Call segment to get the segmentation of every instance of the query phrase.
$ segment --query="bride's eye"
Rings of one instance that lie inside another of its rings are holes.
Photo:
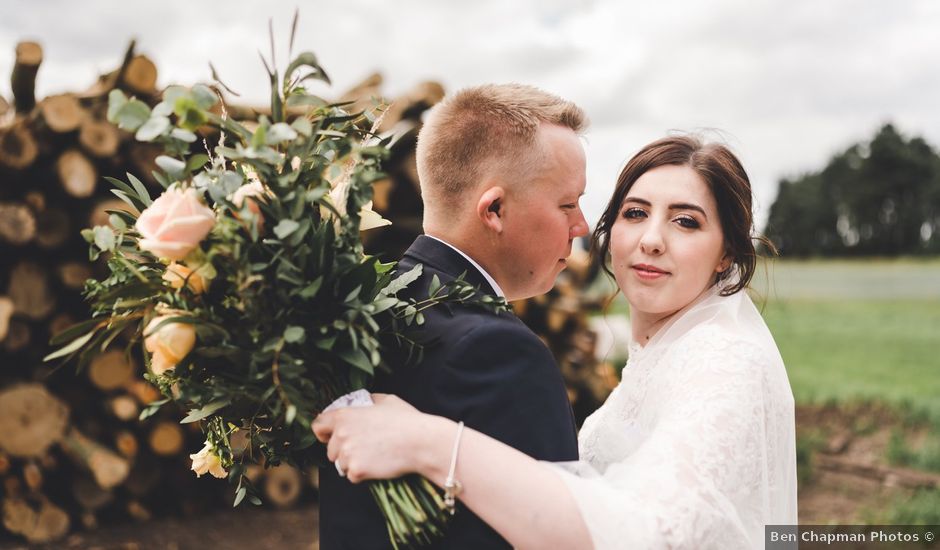
[[[623,217],[626,219],[636,219],[647,216],[646,215],[645,211],[640,208],[629,208],[623,212]]]
[[[687,216],[678,216],[675,220],[679,225],[685,228],[690,229],[697,229],[701,227],[698,221],[691,217]]]

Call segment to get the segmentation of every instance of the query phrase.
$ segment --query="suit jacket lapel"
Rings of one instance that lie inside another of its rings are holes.
[[[440,241],[425,235],[420,235],[413,243],[405,253],[404,257],[440,271],[455,278],[464,274],[464,280],[480,289],[480,291],[495,296],[495,291],[480,271],[458,252]]]

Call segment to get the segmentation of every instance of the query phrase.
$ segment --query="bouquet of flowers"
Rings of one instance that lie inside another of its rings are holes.
[[[142,411],[143,419],[171,400],[189,410],[182,423],[199,422],[206,436],[205,447],[192,455],[194,472],[227,478],[235,487],[235,501],[261,502],[244,473],[247,465],[262,458],[267,466],[284,462],[303,467],[323,460],[323,452],[309,427],[314,417],[337,397],[368,385],[376,369],[419,357],[421,349],[408,336],[409,328],[422,323],[425,308],[461,302],[499,310],[505,303],[479,294],[463,280],[447,284],[432,281],[427,300],[402,299],[397,295],[421,274],[421,265],[404,274],[393,274],[394,265],[364,255],[359,232],[388,223],[370,209],[373,182],[382,177],[379,164],[388,155],[387,142],[374,134],[379,109],[348,113],[348,104],[331,104],[310,93],[303,84],[311,80],[330,81],[312,52],[300,53],[280,76],[273,68],[273,50],[271,64],[265,62],[271,85],[271,116],[260,116],[255,124],[242,124],[227,117],[217,93],[209,86],[169,87],[154,108],[115,89],[109,99],[109,120],[136,135],[136,139],[164,145],[154,176],[165,190],[154,200],[139,179],[128,173],[126,182],[110,178],[114,192],[130,209],[110,211],[110,225],[84,230],[91,258],[106,257],[110,275],[102,281],[88,280],[84,291],[93,316],[57,335],[51,343],[60,348],[45,359],[75,359],[81,367],[123,335],[129,335],[126,352],[141,344],[148,369],[145,377],[167,397]],[[421,544],[440,534],[445,522],[444,503],[434,486],[417,475],[372,485],[371,490],[386,519],[392,544]],[[193,147],[208,127],[219,132],[218,146],[194,154]]]

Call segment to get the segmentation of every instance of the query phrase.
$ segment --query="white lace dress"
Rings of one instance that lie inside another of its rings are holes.
[[[596,548],[684,548],[707,549],[763,548],[765,524],[796,524],[796,478],[793,398],[781,357],[757,310],[744,292],[725,298],[714,292],[661,330],[645,348],[634,346],[620,383],[601,408],[586,420],[579,436],[581,462],[550,466],[561,472],[582,513]]]

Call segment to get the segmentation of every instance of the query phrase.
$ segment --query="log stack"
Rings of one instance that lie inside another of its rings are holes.
[[[114,70],[100,76],[84,91],[36,98],[35,81],[44,56],[40,44],[22,41],[15,49],[16,62],[11,77],[13,98],[0,98],[0,252],[6,260],[0,263],[0,534],[0,540],[12,534],[35,543],[57,540],[73,529],[92,529],[111,522],[140,521],[167,514],[186,515],[230,507],[234,489],[221,481],[197,480],[190,470],[189,455],[203,446],[197,424],[180,425],[181,412],[169,407],[142,421],[137,419],[146,406],[161,397],[156,389],[142,379],[143,366],[139,348],[124,350],[126,342],[116,342],[78,374],[69,366],[59,371],[42,362],[51,336],[90,315],[81,295],[87,279],[106,276],[104,264],[90,262],[81,229],[108,223],[108,210],[129,208],[111,194],[103,176],[124,178],[127,171],[141,178],[155,196],[161,190],[151,176],[160,147],[138,142],[106,121],[108,92],[117,88],[153,106],[159,101],[156,65],[130,45]],[[390,103],[380,131],[395,135],[391,159],[385,167],[389,177],[375,185],[374,207],[394,225],[363,234],[369,251],[396,260],[421,230],[422,209],[414,153],[422,114],[445,95],[441,84],[426,81]],[[560,362],[580,422],[608,391],[593,355],[593,339],[585,323],[587,307],[578,290],[584,275],[571,275],[547,296],[514,305],[522,318],[543,337]],[[286,466],[253,466],[248,470],[267,505],[284,507],[315,497],[318,485],[316,470],[301,473]],[[371,104],[373,97],[381,98],[382,76],[373,74],[340,98]],[[235,118],[252,118],[264,110],[231,104],[227,113]]]
[[[92,528],[100,523],[230,506],[231,491],[225,483],[197,482],[189,470],[189,455],[202,446],[199,428],[179,425],[179,411],[164,411],[142,422],[137,419],[143,407],[162,396],[143,379],[139,349],[126,354],[120,341],[94,360],[84,372],[76,373],[70,366],[58,371],[41,361],[49,351],[48,338],[89,315],[81,295],[86,279],[105,276],[104,265],[90,262],[81,229],[108,223],[107,210],[129,208],[111,194],[103,176],[124,178],[127,171],[146,178],[155,167],[153,146],[141,144],[106,121],[108,92],[117,87],[153,106],[158,100],[156,65],[130,45],[116,69],[101,76],[85,91],[37,97],[34,84],[44,56],[41,45],[23,41],[15,47],[16,60],[11,77],[13,98],[0,100],[0,255],[0,338],[0,528],[35,543],[56,540],[73,528]]]

